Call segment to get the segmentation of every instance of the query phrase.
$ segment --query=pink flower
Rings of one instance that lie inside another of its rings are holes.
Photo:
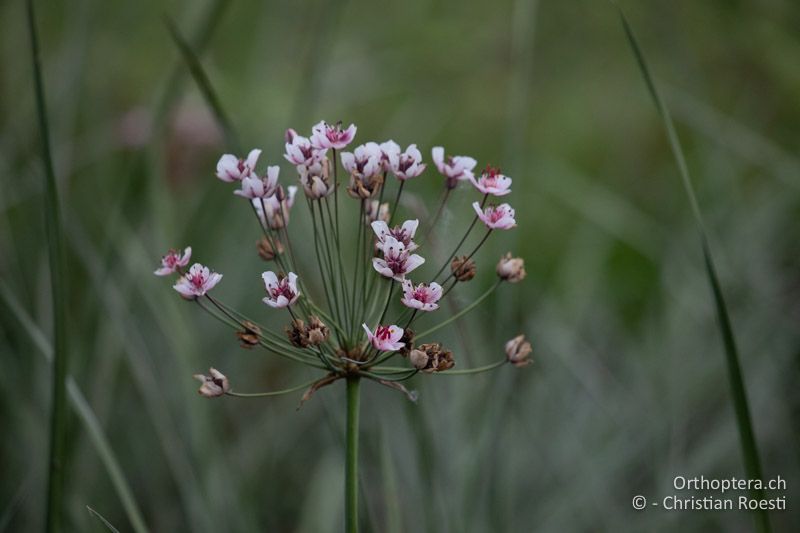
[[[273,229],[280,229],[288,225],[290,210],[292,208],[297,190],[296,186],[287,187],[288,195],[284,193],[280,185],[275,194],[267,198],[253,198],[252,203],[263,225]],[[263,213],[266,208],[266,217]]]
[[[515,210],[509,204],[505,203],[495,207],[491,205],[487,207],[482,211],[479,203],[475,201],[472,205],[478,216],[489,229],[510,229],[516,226],[515,215]]]
[[[391,171],[391,166],[390,162],[393,156],[399,156],[402,150],[398,144],[391,140],[389,140],[380,144],[381,156],[381,165],[384,172],[388,172]]]
[[[375,270],[385,277],[394,279],[398,281],[403,281],[405,275],[424,263],[425,259],[416,254],[411,255],[403,243],[391,236],[386,235],[379,247],[383,253],[384,258],[373,258],[373,266]]]
[[[432,150],[432,159],[439,172],[446,177],[446,184],[447,188],[452,189],[457,185],[458,181],[463,181],[473,176],[472,171],[476,164],[475,159],[465,156],[449,156],[445,157],[444,147],[434,147]]]
[[[249,153],[245,161],[231,154],[226,154],[221,157],[217,164],[216,171],[216,176],[220,179],[226,182],[240,181],[254,172],[258,159],[261,153],[261,149],[252,149]]]
[[[393,174],[400,180],[404,180],[419,176],[425,170],[426,165],[422,163],[422,157],[421,153],[417,148],[415,144],[410,144],[405,152],[401,153],[398,146],[397,151],[393,151],[388,154],[390,167]]]
[[[345,130],[342,130],[340,122],[334,125],[328,125],[325,121],[321,121],[312,128],[311,144],[317,149],[324,150],[331,148],[339,150],[344,148],[353,141],[357,130],[356,126],[352,124]]]
[[[408,307],[424,311],[433,311],[439,308],[437,302],[442,298],[442,287],[437,283],[433,282],[427,285],[423,283],[415,287],[411,281],[407,279],[402,283],[404,296],[400,301]]]
[[[249,176],[242,179],[241,184],[241,189],[233,191],[236,195],[251,199],[256,198],[267,198],[274,195],[277,189],[278,183],[277,184],[280,168],[277,166],[268,166],[265,177],[260,177],[253,173]]]
[[[406,220],[401,226],[396,226],[393,228],[389,228],[387,223],[381,220],[372,222],[371,226],[379,240],[379,244],[382,244],[387,236],[391,236],[404,245],[406,250],[410,252],[419,247],[412,241],[418,226],[419,220]]]
[[[405,346],[405,342],[399,342],[405,330],[395,325],[385,326],[378,325],[374,333],[370,330],[366,324],[361,324],[365,331],[370,342],[375,349],[386,352],[393,352],[399,350]]]
[[[490,194],[496,196],[503,196],[509,194],[511,191],[510,187],[512,182],[511,178],[501,174],[499,169],[488,166],[477,180],[471,175],[469,179],[478,190],[485,194]]]
[[[267,296],[263,298],[263,302],[274,308],[282,308],[292,305],[299,298],[299,292],[297,288],[297,275],[291,271],[287,277],[279,278],[273,271],[268,271],[261,274],[266,288]]]
[[[290,128],[287,132],[285,148],[286,152],[284,156],[289,162],[295,165],[310,165],[324,157],[327,151],[314,148],[308,138],[297,135]]]
[[[181,255],[180,251],[173,249],[169,250],[167,254],[162,257],[161,262],[161,267],[154,272],[155,275],[160,276],[165,276],[178,271],[187,265],[191,257],[192,250],[191,247],[186,247],[182,255]]]
[[[342,152],[340,157],[343,167],[353,176],[360,177],[371,177],[380,173],[382,168],[381,164],[382,158],[382,152],[379,145],[373,142],[369,142],[359,146],[352,152]]]
[[[220,273],[212,272],[209,268],[195,262],[191,267],[188,273],[180,277],[173,288],[181,294],[185,299],[193,299],[204,295],[216,285],[223,277]]]

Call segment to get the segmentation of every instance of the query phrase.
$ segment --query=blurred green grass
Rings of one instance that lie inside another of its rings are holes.
[[[519,373],[508,370],[469,379],[418,379],[419,405],[367,386],[362,423],[363,514],[369,530],[428,531],[739,530],[751,527],[747,514],[633,512],[632,495],[664,496],[674,475],[743,475],[723,356],[690,215],[658,117],[648,100],[613,8],[602,2],[432,2],[374,3],[353,2],[230,2],[202,61],[244,145],[264,147],[267,161],[279,161],[285,127],[305,130],[321,118],[356,122],[360,140],[392,138],[402,144],[418,142],[427,158],[434,143],[500,166],[513,178],[520,229],[494,240],[478,261],[484,273],[457,297],[465,303],[489,284],[496,256],[510,248],[526,258],[529,275],[523,284],[504,291],[445,337],[463,367],[497,358],[504,340],[523,330],[534,340],[536,364]],[[213,364],[224,370],[241,390],[266,390],[306,380],[307,376],[280,361],[239,349],[229,333],[176,298],[167,284],[150,274],[166,247],[193,244],[198,258],[225,273],[224,299],[264,320],[251,215],[211,175],[223,141],[185,69],[164,127],[138,132],[157,107],[179,59],[161,18],[168,12],[187,36],[200,24],[206,5],[190,2],[119,4],[84,1],[38,8],[56,166],[63,196],[73,344],[70,370],[102,424],[149,526],[156,531],[258,530],[339,531],[341,522],[343,389],[323,390],[298,413],[295,398],[210,402],[198,399],[190,374]],[[798,411],[800,179],[800,70],[799,8],[790,1],[678,3],[626,6],[679,128],[707,220],[738,339],[765,475],[788,478],[790,511],[772,513],[775,531],[795,530],[800,522],[790,503],[798,497]],[[41,176],[22,4],[5,3],[2,13],[0,275],[44,331],[51,331]],[[11,532],[42,527],[50,370],[9,308],[0,307],[0,357],[8,385],[0,393],[4,435],[1,445],[0,524]],[[89,438],[73,418],[69,442],[68,521],[76,530],[102,529],[86,511],[87,504],[123,531],[128,527],[124,512]],[[428,206],[438,197],[440,183],[431,172],[411,189]],[[469,194],[458,194],[443,232],[469,218]],[[298,208],[291,229],[299,236],[309,227],[305,211]]]

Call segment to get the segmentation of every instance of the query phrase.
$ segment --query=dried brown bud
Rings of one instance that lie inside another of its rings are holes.
[[[425,366],[421,370],[427,373],[439,372],[447,370],[455,366],[455,362],[453,358],[452,352],[443,348],[441,344],[437,343],[427,343],[419,346],[414,351],[422,352],[426,355],[428,359]],[[418,354],[416,357],[422,359]]]
[[[275,247],[273,247],[269,240],[266,237],[262,237],[256,244],[259,256],[265,261],[270,261],[274,259],[276,255],[283,253],[283,246],[279,241],[275,241]]]
[[[409,353],[414,347],[414,339],[415,335],[413,330],[406,328],[403,333],[403,335],[400,340],[404,345],[398,352],[404,357],[408,357]]]
[[[531,363],[530,354],[532,352],[532,348],[529,342],[525,338],[522,334],[510,340],[505,345],[505,349],[508,361],[516,367],[522,367]]]
[[[475,278],[476,270],[475,262],[467,256],[460,256],[462,257],[455,256],[451,262],[451,271],[456,280],[460,282],[465,282]]]
[[[523,259],[518,257],[512,257],[510,252],[500,258],[496,268],[497,275],[503,280],[512,283],[518,282],[525,278],[526,274]]]
[[[373,200],[366,203],[365,221],[368,225],[378,220],[388,222],[390,218],[389,207],[388,203],[381,203],[377,200]]]
[[[305,323],[302,319],[295,319],[285,328],[285,332],[291,344],[300,348],[306,348],[309,344],[308,329]]]
[[[309,319],[307,330],[308,345],[316,346],[323,343],[328,339],[330,332],[329,328],[317,317],[312,315]]]
[[[347,191],[350,196],[354,198],[368,199],[374,196],[380,189],[383,183],[384,179],[382,175],[378,174],[371,176],[365,176],[358,174],[352,174]]]
[[[196,374],[192,377],[202,382],[201,386],[198,390],[199,394],[205,397],[210,398],[222,396],[230,390],[229,383],[227,377],[213,367],[209,369],[210,377],[203,374]]]
[[[242,329],[237,331],[236,335],[240,342],[241,348],[250,349],[259,344],[261,329],[256,325],[249,321],[244,321]]]

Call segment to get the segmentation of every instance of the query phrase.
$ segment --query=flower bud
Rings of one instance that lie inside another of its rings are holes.
[[[525,278],[526,274],[523,259],[518,257],[512,257],[510,252],[501,257],[496,268],[497,275],[503,280],[512,283],[518,282]]]
[[[210,377],[203,374],[196,374],[192,377],[202,382],[201,386],[198,390],[199,394],[205,397],[210,398],[222,396],[230,390],[229,383],[227,377],[213,367],[209,369]]]
[[[250,321],[244,321],[243,325],[243,329],[237,331],[236,335],[240,342],[240,346],[246,349],[250,349],[259,344],[261,331],[259,327]]]
[[[330,332],[329,328],[317,317],[313,315],[309,317],[309,321],[307,329],[307,337],[309,345],[316,346],[323,343],[328,339]]]
[[[388,203],[381,203],[377,200],[373,200],[366,203],[365,223],[369,226],[372,222],[379,221],[388,222],[390,218],[389,207]]]
[[[451,271],[456,280],[460,282],[465,282],[475,278],[476,270],[475,262],[467,256],[460,256],[462,257],[455,256],[451,263]]]
[[[412,365],[416,368],[420,370],[425,369],[429,361],[429,357],[427,353],[421,350],[414,349],[409,352],[409,359]]]
[[[309,346],[308,329],[305,323],[302,319],[295,319],[285,328],[285,332],[289,340],[292,345],[301,348],[305,348]]]
[[[517,367],[522,367],[531,363],[530,354],[532,352],[532,348],[529,342],[525,338],[522,334],[510,340],[505,345],[505,351],[509,362]]]
[[[262,237],[256,244],[257,246],[258,254],[263,260],[268,262],[274,259],[276,255],[283,253],[283,245],[277,240],[274,242],[275,248],[266,237]]]

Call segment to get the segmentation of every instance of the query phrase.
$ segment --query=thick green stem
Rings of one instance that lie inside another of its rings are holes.
[[[359,392],[360,378],[356,376],[347,377],[347,397],[346,450],[345,485],[345,533],[358,533],[358,443],[359,421]]]

